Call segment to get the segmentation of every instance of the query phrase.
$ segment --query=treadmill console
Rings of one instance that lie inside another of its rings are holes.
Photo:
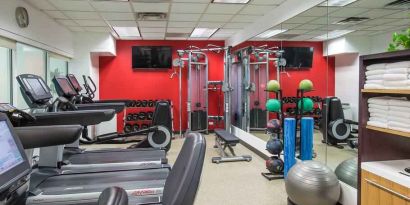
[[[21,143],[19,139],[14,132],[12,128],[13,128],[5,114],[0,113],[0,202],[6,201],[5,205],[6,204],[13,204],[9,202],[17,200],[23,196],[28,187],[28,177],[27,177],[30,173],[30,166],[27,158]],[[20,193],[21,197],[18,193]]]
[[[71,98],[76,96],[77,95],[78,95],[76,91],[73,87],[68,79],[64,76],[55,76],[52,80],[56,88],[58,95],[61,96],[71,99]]]
[[[82,91],[82,88],[76,77],[72,74],[68,74],[67,76],[68,80],[69,80],[76,91],[78,92]]]

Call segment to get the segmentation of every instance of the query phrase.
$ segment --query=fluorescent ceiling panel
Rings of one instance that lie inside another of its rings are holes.
[[[217,3],[232,4],[246,4],[251,0],[213,0],[212,3]]]
[[[357,1],[358,0],[328,0],[328,1],[321,4],[319,5],[321,6],[338,7],[342,7]]]
[[[287,31],[288,30],[282,30],[270,29],[272,30],[268,30],[256,36],[256,38],[270,38],[274,36]]]
[[[195,28],[193,32],[191,33],[190,37],[195,38],[208,38],[214,34],[218,29],[219,28]]]
[[[332,31],[327,34],[325,34],[315,37],[315,39],[321,40],[325,40],[337,38],[352,32],[354,32],[354,30],[334,30]]]
[[[140,37],[140,33],[138,27],[113,27],[113,28],[119,36],[120,37]]]

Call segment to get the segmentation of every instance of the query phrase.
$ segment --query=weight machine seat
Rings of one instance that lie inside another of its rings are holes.
[[[98,103],[80,104],[76,104],[76,106],[78,109],[79,110],[98,110],[111,109],[115,110],[115,114],[116,113],[122,112],[125,108],[125,103],[121,102],[117,102],[119,103]]]
[[[95,110],[73,111],[56,112],[34,113],[31,114],[36,118],[35,122],[28,124],[34,126],[58,125],[83,125],[81,126],[95,125],[105,121],[111,120],[115,115],[115,111],[111,109],[106,110]]]
[[[240,142],[239,138],[234,135],[230,133],[225,130],[221,129],[215,129],[214,131],[217,137],[221,139],[225,142],[231,144],[236,144]]]

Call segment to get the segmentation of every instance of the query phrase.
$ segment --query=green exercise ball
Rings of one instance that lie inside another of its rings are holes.
[[[270,80],[267,84],[267,91],[272,92],[276,92],[280,90],[280,85],[278,81],[276,80]]]
[[[266,103],[266,109],[270,112],[279,112],[281,107],[281,104],[279,100],[275,99],[269,99]]]
[[[298,103],[298,108],[301,109],[306,112],[309,112],[313,110],[314,104],[313,100],[312,100],[309,98],[305,98],[301,99],[303,100],[303,109],[301,108],[302,104],[300,99]]]
[[[299,85],[299,89],[303,90],[304,91],[309,91],[313,90],[313,84],[311,80],[305,79],[301,81],[300,81]]]

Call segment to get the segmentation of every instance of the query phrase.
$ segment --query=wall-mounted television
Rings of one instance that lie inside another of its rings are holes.
[[[282,56],[286,61],[285,69],[286,68],[307,69],[311,68],[312,67],[313,57],[314,48],[312,47],[283,47],[284,52]]]
[[[132,68],[135,69],[168,69],[172,67],[172,48],[168,46],[133,46],[132,49]]]

